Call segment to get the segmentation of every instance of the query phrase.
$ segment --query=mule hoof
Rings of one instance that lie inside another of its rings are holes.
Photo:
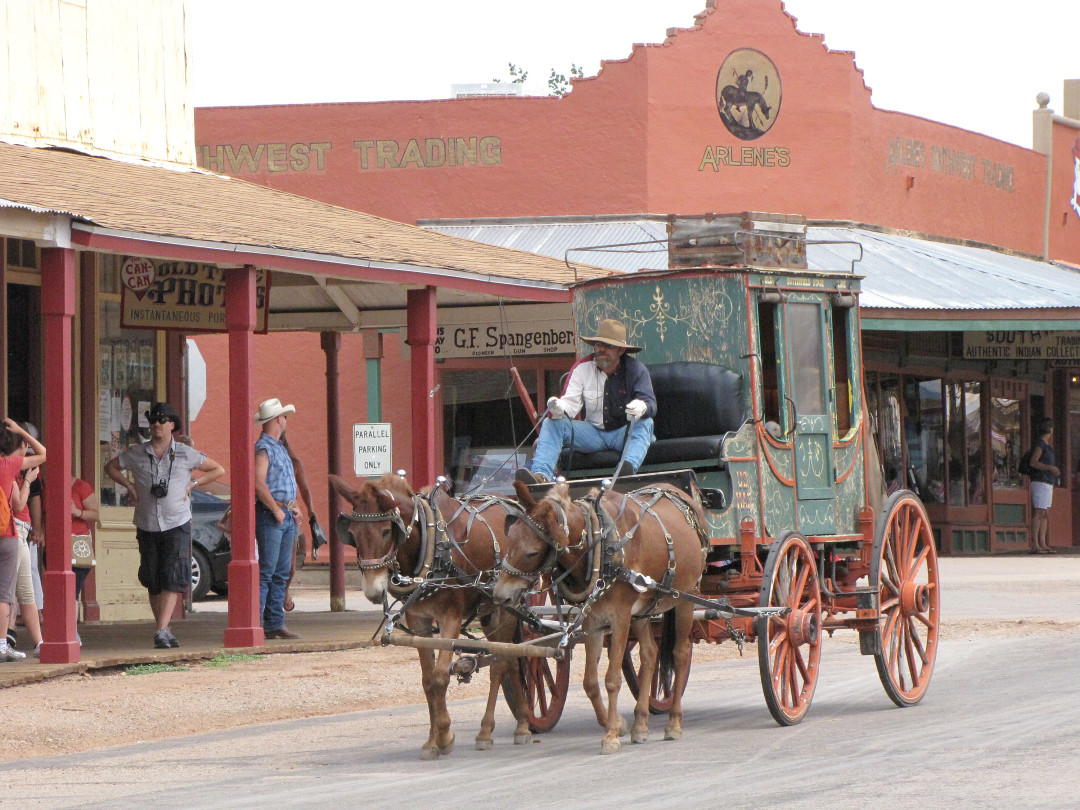
[[[514,738],[514,745],[526,745],[532,742],[532,733],[523,733],[521,734],[515,733]]]
[[[619,752],[621,748],[621,742],[617,739],[609,739],[605,738],[602,742],[601,749],[601,754],[614,754]]]
[[[440,754],[439,749],[434,747],[423,747],[420,752],[420,760],[427,761],[437,760]]]
[[[620,725],[618,733],[618,736],[624,736],[628,733],[629,729],[628,723],[625,718],[620,717]]]
[[[683,732],[681,728],[669,728],[665,730],[664,740],[677,740],[682,738]]]
[[[438,753],[443,756],[449,755],[453,751],[455,742],[452,737],[449,742],[445,745],[438,748]]]
[[[648,740],[649,735],[647,730],[640,732],[636,731],[631,733],[631,742],[635,744],[644,743]]]
[[[493,741],[489,739],[482,740],[478,738],[475,743],[475,749],[483,751],[486,750],[491,750],[493,746]]]

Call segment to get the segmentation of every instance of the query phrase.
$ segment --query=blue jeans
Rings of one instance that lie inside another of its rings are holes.
[[[297,528],[291,514],[287,512],[283,524],[278,524],[269,510],[256,507],[256,538],[259,556],[260,600],[260,613],[264,631],[272,631],[284,627],[284,602],[286,586],[290,574]]]
[[[530,470],[553,479],[555,467],[562,449],[573,444],[575,452],[592,453],[604,450],[611,450],[621,454],[626,440],[626,427],[608,431],[598,428],[590,422],[561,418],[545,420],[541,428],[534,456],[529,465]],[[635,423],[629,442],[623,473],[636,472],[641,465],[654,437],[652,418],[643,418]],[[628,464],[633,470],[626,470]]]

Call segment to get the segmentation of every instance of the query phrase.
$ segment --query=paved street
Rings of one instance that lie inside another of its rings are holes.
[[[459,742],[452,755],[437,762],[419,762],[417,752],[426,734],[426,709],[413,706],[260,726],[77,755],[10,762],[0,767],[7,800],[19,807],[215,807],[400,806],[575,806],[860,808],[870,806],[1075,807],[1080,780],[1075,754],[1080,748],[1080,702],[1075,685],[1080,668],[1080,557],[943,560],[945,630],[932,686],[921,705],[903,710],[894,707],[880,686],[872,658],[860,656],[854,634],[838,635],[824,644],[821,679],[810,713],[802,724],[789,728],[776,727],[763,703],[754,652],[739,660],[695,664],[686,699],[685,738],[678,742],[662,742],[664,716],[653,717],[652,740],[608,757],[598,755],[600,733],[576,684],[559,727],[526,747],[512,746],[508,711],[501,709],[494,751],[477,752],[471,746],[483,704],[466,700],[451,707]]]

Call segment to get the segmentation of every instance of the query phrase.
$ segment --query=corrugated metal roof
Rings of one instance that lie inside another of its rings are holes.
[[[859,305],[864,309],[932,311],[1054,310],[1080,308],[1080,273],[1070,267],[970,245],[952,244],[879,231],[852,225],[807,227],[808,263],[812,269],[836,272],[850,270],[865,278]],[[667,268],[666,229],[665,219],[640,217],[608,221],[519,221],[421,222],[423,227],[496,245],[520,247],[561,259],[570,248],[660,240],[662,244],[571,253],[570,257],[622,272]]]
[[[641,269],[662,269],[667,267],[666,222],[643,219],[627,219],[612,221],[546,221],[540,222],[486,221],[421,221],[420,225],[426,229],[502,247],[525,250],[576,264],[583,263],[623,272],[631,272]]]
[[[861,308],[932,310],[1006,310],[1080,308],[1080,273],[1064,266],[984,248],[946,243],[853,227],[810,227],[808,231],[808,263],[813,269],[836,270],[850,265],[858,250],[851,244],[812,244],[818,240],[857,242],[862,246],[862,259],[854,264],[856,274],[864,276],[860,304]]]

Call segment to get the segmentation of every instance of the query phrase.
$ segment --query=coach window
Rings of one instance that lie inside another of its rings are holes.
[[[97,430],[101,465],[121,452],[129,445],[149,439],[149,426],[144,414],[158,398],[159,365],[157,331],[121,328],[121,297],[119,266],[123,257],[98,254],[98,381]],[[127,490],[102,475],[100,499],[101,506],[129,506]]]
[[[761,301],[758,306],[759,354],[763,404],[763,418],[766,423],[772,422],[778,425],[785,425],[781,418],[779,380],[779,361],[777,353],[777,303]]]
[[[851,349],[851,338],[850,319],[856,300],[854,294],[837,294],[832,296],[831,316],[833,365],[833,394],[837,435],[843,439],[853,427],[854,398],[856,394],[852,386]]]

